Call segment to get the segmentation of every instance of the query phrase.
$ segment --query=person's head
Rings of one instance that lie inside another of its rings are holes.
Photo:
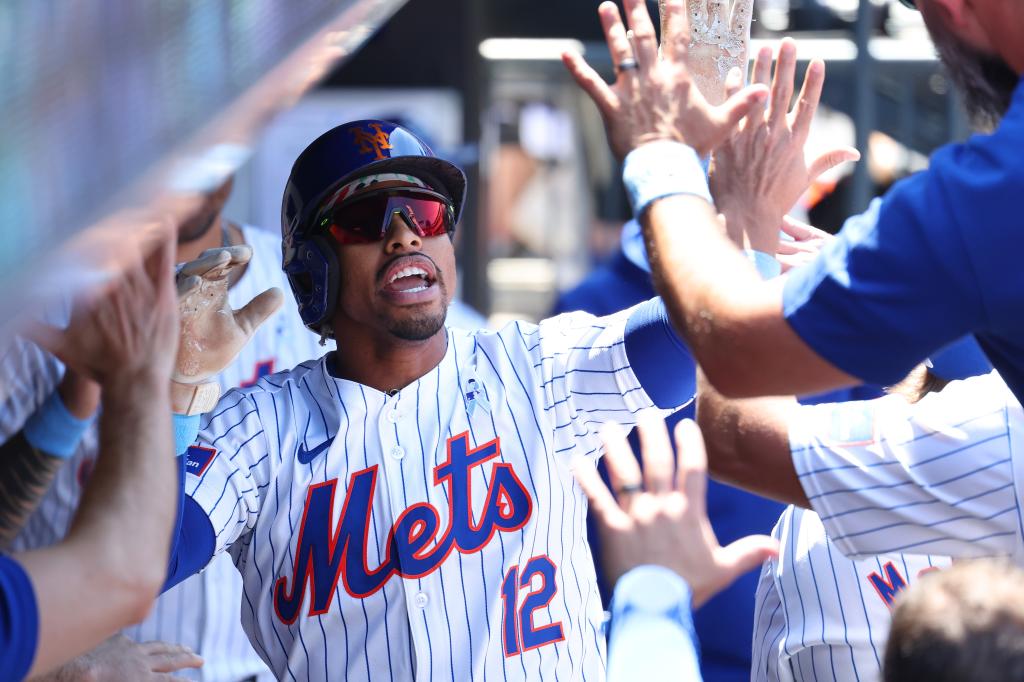
[[[1012,94],[1024,69],[1024,52],[1020,46],[1019,35],[1024,26],[1024,6],[1016,0],[916,0],[915,4],[920,11],[935,44],[940,58],[963,95],[969,114],[981,124],[994,124],[1002,117],[1009,105]]]
[[[295,162],[286,188],[282,213],[284,265],[306,326],[328,337],[349,329],[368,329],[383,339],[399,342],[428,340],[443,328],[446,311],[456,284],[454,249],[451,240],[465,196],[465,176],[457,166],[435,157],[429,147],[407,129],[387,121],[350,122],[332,129],[310,144]]]
[[[222,184],[205,196],[201,206],[189,219],[180,223],[178,230],[178,244],[182,245],[197,241],[207,234],[222,211],[230,196],[233,186],[233,176],[229,176]]]
[[[948,569],[928,574],[899,598],[894,613],[884,659],[883,678],[884,682],[989,682],[1024,679],[1024,571],[1004,560],[987,559],[957,563]]]

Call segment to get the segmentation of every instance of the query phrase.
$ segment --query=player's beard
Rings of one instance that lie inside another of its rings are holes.
[[[405,341],[422,341],[431,338],[443,328],[447,312],[448,293],[442,272],[438,268],[434,286],[439,287],[441,296],[441,304],[438,309],[412,310],[407,309],[402,316],[393,316],[386,313],[382,314],[384,326],[390,334]]]
[[[967,44],[952,33],[939,21],[931,21],[928,27],[941,61],[963,96],[965,107],[974,124],[981,128],[995,127],[1010,105],[1013,93],[1021,78],[1001,57],[984,53]]]

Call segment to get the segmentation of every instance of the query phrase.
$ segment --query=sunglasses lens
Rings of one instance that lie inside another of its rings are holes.
[[[364,244],[377,242],[382,239],[395,213],[402,216],[414,232],[421,237],[433,237],[448,233],[454,228],[452,207],[442,199],[411,192],[396,191],[383,193],[348,201],[332,200],[319,213],[318,224],[341,244]]]
[[[423,237],[430,237],[439,236],[448,232],[451,224],[449,207],[443,202],[438,200],[418,197],[414,195],[397,195],[389,198],[387,209],[389,216],[398,211],[407,220],[414,232]]]
[[[341,244],[363,244],[377,242],[382,236],[383,216],[388,203],[388,196],[374,196],[338,206],[331,213],[330,224],[332,233]]]

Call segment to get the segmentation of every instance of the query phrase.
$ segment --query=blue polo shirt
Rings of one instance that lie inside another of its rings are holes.
[[[38,638],[38,609],[32,585],[28,575],[18,563],[8,557],[0,555],[0,680],[21,680],[27,675],[36,654]]]
[[[1020,202],[1024,199],[1024,84],[1018,85],[1005,118],[993,134],[974,136],[964,143],[946,146],[933,154],[928,170],[899,182],[864,214],[850,219],[839,235],[814,262],[791,272],[784,287],[784,316],[798,335],[818,354],[843,371],[866,382],[885,385],[896,382],[933,351],[972,331],[990,360],[1018,398],[1024,400],[1024,219]]]

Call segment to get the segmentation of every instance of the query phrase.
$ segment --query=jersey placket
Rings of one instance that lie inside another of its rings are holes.
[[[414,434],[417,415],[411,400],[403,400],[403,395],[415,391],[414,385],[387,397],[378,416],[378,436],[381,460],[381,484],[386,492],[390,511],[387,521],[389,528],[394,528],[396,521],[403,511],[417,502],[423,501],[406,484],[402,463],[410,456],[411,442],[410,432]],[[421,612],[430,606],[430,596],[427,591],[419,589],[420,580],[406,579],[396,575],[390,579],[401,584],[408,620],[408,626],[412,639],[409,643],[413,665],[418,668],[427,662],[419,660],[419,653],[427,650],[426,635],[422,626],[423,619]]]

